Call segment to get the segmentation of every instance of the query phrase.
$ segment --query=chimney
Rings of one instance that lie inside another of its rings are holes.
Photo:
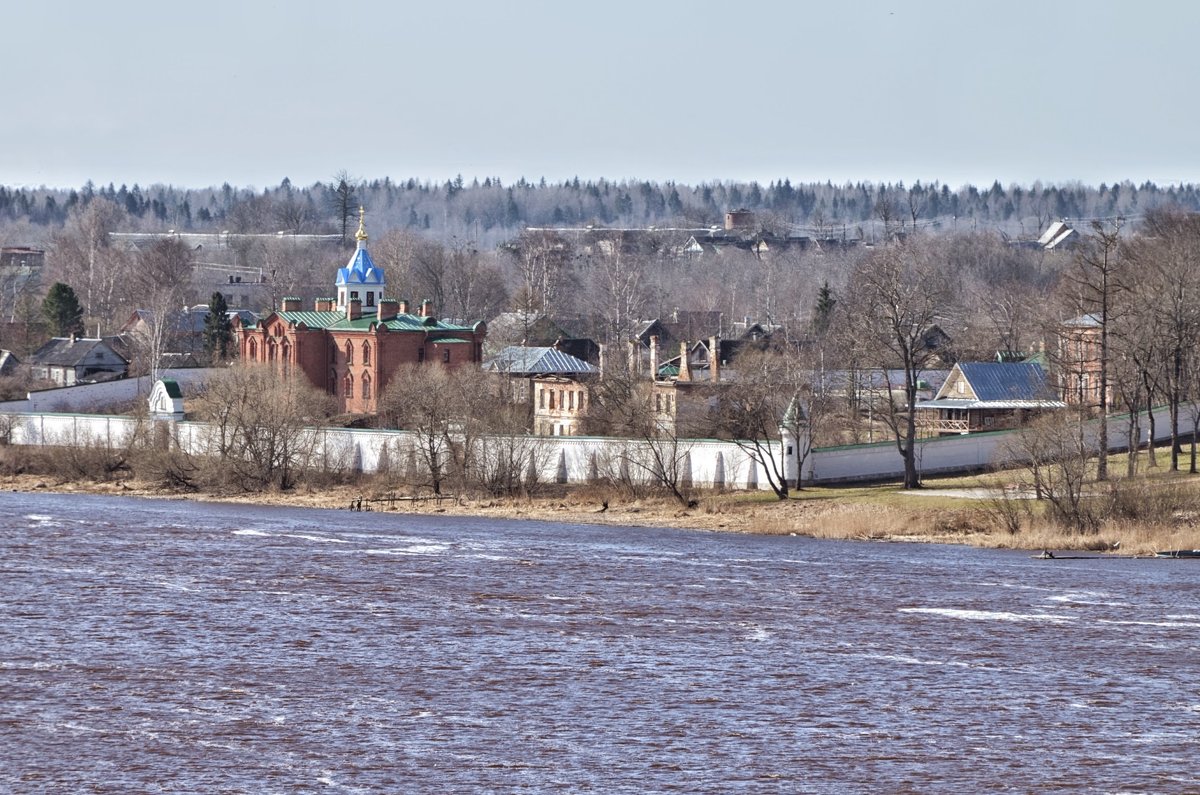
[[[690,366],[688,358],[689,354],[688,343],[684,341],[680,343],[680,362],[677,380],[683,382],[691,382]]]
[[[429,318],[434,317],[434,312],[433,301],[430,299],[424,299],[421,303],[418,315],[424,318]]]
[[[362,303],[360,299],[351,299],[347,306],[347,319],[352,321],[362,318]]]
[[[653,334],[650,338],[650,376],[652,381],[657,380],[658,366],[658,347],[659,337]]]
[[[710,381],[714,383],[719,382],[720,378],[720,352],[719,337],[714,336],[709,339],[709,353]]]
[[[398,302],[394,299],[381,299],[378,305],[378,320],[382,322],[390,320],[396,317],[398,308]]]
[[[410,302],[406,299],[399,300],[398,312],[401,314],[408,314],[410,310],[409,303]]]
[[[317,298],[315,301],[315,311],[320,312],[327,312],[334,311],[334,307],[337,299],[331,298]]]
[[[301,305],[301,300],[297,297],[284,297],[281,302],[281,311],[288,312],[296,312],[300,311]]]

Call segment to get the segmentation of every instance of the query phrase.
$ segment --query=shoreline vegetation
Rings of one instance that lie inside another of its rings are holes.
[[[313,508],[548,521],[571,524],[604,524],[885,542],[949,543],[988,548],[1139,556],[1166,550],[1200,549],[1200,479],[1158,467],[1131,478],[1092,484],[1089,493],[1103,515],[1095,531],[1082,533],[1054,522],[1044,503],[1019,481],[1022,471],[1001,471],[972,476],[927,479],[922,489],[905,491],[896,483],[833,487],[807,487],[781,502],[768,492],[698,492],[688,508],[666,496],[624,494],[615,487],[542,485],[535,496],[448,495],[436,500],[430,492],[403,491],[385,479],[366,475],[330,484],[303,482],[288,491],[227,492],[173,489],[153,482],[123,477],[104,478],[25,471],[0,474],[0,489],[21,492],[78,493]]]

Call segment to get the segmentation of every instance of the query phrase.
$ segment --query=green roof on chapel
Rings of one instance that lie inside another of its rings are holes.
[[[276,314],[290,324],[302,324],[315,329],[367,331],[372,324],[386,327],[391,331],[470,331],[471,327],[448,323],[430,318],[425,318],[409,314],[400,314],[389,320],[380,322],[375,314],[364,315],[355,320],[349,320],[342,311],[319,312],[315,311],[281,311]]]

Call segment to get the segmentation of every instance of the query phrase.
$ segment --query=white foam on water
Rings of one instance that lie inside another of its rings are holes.
[[[947,608],[899,608],[897,612],[908,613],[920,613],[974,621],[1038,622],[1055,623],[1066,623],[1076,620],[1075,616],[1070,616],[1042,613],[1027,614],[1002,611],[990,611]]]
[[[1195,628],[1200,627],[1200,621],[1150,621],[1128,620],[1102,619],[1097,619],[1097,623],[1115,625],[1138,626],[1164,627],[1169,628]]]
[[[346,540],[341,538],[337,538],[326,536],[303,534],[280,534],[281,537],[312,541],[322,543],[350,543]]]
[[[939,666],[969,668],[974,667],[969,663],[960,661],[922,659],[908,655],[888,654],[861,654],[856,656],[866,659],[871,659],[912,665]]]
[[[252,529],[240,529],[233,531],[232,535],[234,535],[268,537],[272,534],[258,530]]]
[[[445,553],[449,549],[449,545],[432,543],[434,544],[417,544],[404,547],[369,549],[365,550],[365,554],[376,555],[403,555],[407,556],[428,555],[436,555]]]
[[[1108,601],[1102,599],[1108,594],[1089,592],[1071,592],[1047,597],[1045,601],[1067,604],[1125,608],[1132,607],[1127,603]]]

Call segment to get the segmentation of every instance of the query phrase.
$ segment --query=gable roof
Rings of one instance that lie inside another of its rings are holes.
[[[917,408],[1000,409],[1025,408],[1063,408],[1066,404],[1057,397],[1047,381],[1045,372],[1039,364],[1032,362],[1009,363],[993,362],[957,363],[934,399],[918,404]],[[974,394],[974,398],[956,398],[950,391],[956,380],[953,376],[954,371],[959,372]]]
[[[551,347],[533,347],[509,346],[501,351],[484,365],[485,370],[513,375],[582,374],[591,374],[599,372],[598,368],[582,360]]]
[[[19,359],[15,354],[8,350],[0,350],[0,375],[8,375],[14,372],[20,363]]]
[[[97,348],[102,347],[107,349],[122,360],[126,360],[103,340],[95,338],[91,339],[70,337],[53,338],[38,349],[30,358],[31,363],[45,366],[64,367],[76,367]]]

